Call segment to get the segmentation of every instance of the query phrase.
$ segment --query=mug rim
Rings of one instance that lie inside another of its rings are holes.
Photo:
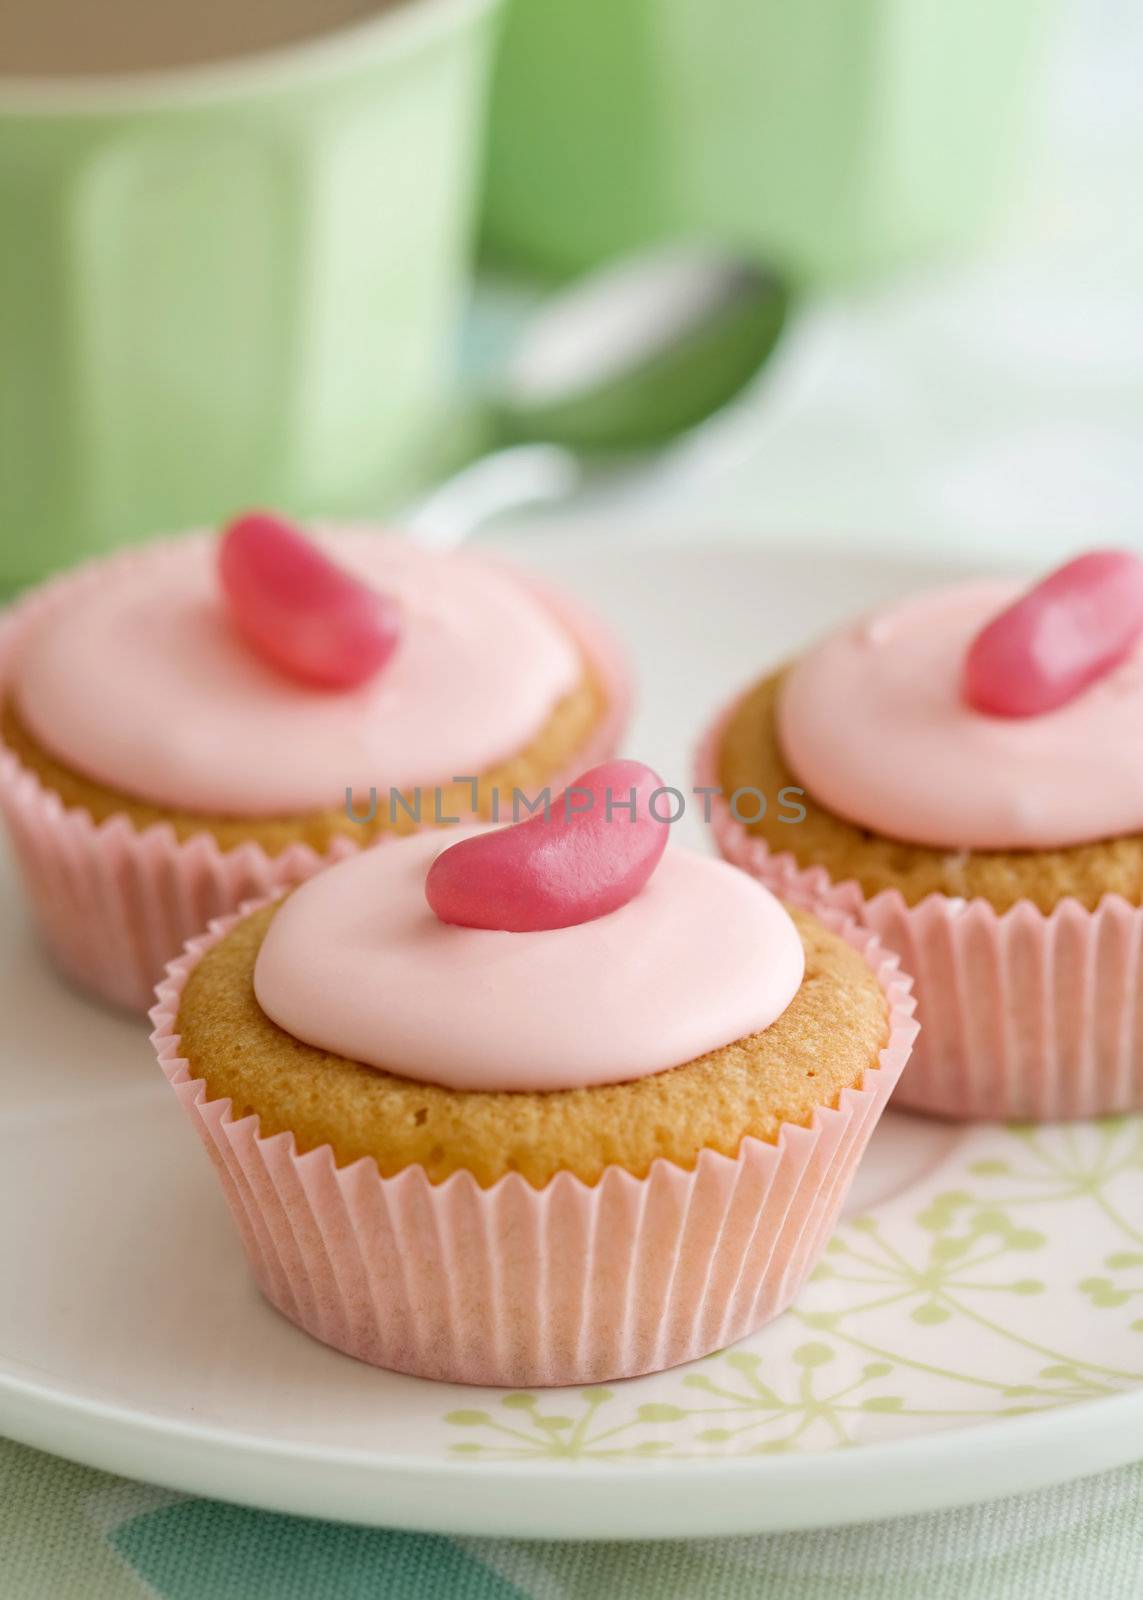
[[[504,0],[403,0],[393,8],[280,46],[213,61],[100,75],[0,74],[0,116],[72,115],[184,109],[319,80],[360,59],[362,49],[381,47],[388,58],[398,59],[433,41],[457,22],[495,10]]]

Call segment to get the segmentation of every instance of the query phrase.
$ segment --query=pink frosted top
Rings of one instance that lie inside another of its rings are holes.
[[[354,856],[310,880],[288,898],[271,925],[255,966],[256,999],[273,1022],[308,1044],[418,1080],[465,1090],[557,1090],[629,1080],[665,1070],[770,1025],[785,1009],[801,984],[805,959],[797,929],[779,901],[748,876],[723,862],[669,847],[647,885],[622,907],[590,922],[538,932],[505,932],[447,924],[432,913],[425,896],[425,876],[442,843],[439,835],[419,835]],[[490,831],[471,826],[450,835],[450,843]]]
[[[477,774],[526,746],[583,672],[575,643],[538,599],[497,565],[467,554],[440,556],[371,532],[341,530],[322,536],[340,563],[384,592],[400,608],[400,643],[375,677],[353,689],[311,688],[286,676],[259,655],[232,624],[220,591],[213,537],[167,541],[131,560],[111,563],[68,604],[49,607],[20,652],[13,689],[21,715],[37,740],[72,768],[117,789],[160,805],[240,816],[296,812],[342,805],[346,788],[407,788]]]
[[[892,838],[950,850],[1054,848],[1143,831],[1143,645],[1136,643],[1116,665],[1057,708],[1038,715],[994,715],[973,708],[963,693],[967,653],[981,630],[1023,594],[1020,585],[991,579],[952,586],[907,600],[827,637],[801,657],[787,676],[778,707],[779,738],[789,765],[811,795],[835,814]]]

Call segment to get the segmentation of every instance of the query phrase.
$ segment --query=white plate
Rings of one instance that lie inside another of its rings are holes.
[[[1014,1492],[1118,1464],[1139,1454],[1143,1423],[1143,1119],[1033,1130],[961,1128],[890,1113],[876,1136],[844,1222],[820,1271],[791,1312],[755,1338],[689,1368],[604,1388],[525,1395],[442,1386],[370,1370],[311,1341],[262,1303],[251,1285],[214,1176],[153,1064],[143,1030],[71,995],[44,965],[23,923],[10,875],[4,872],[0,935],[0,1432],[126,1475],[270,1508],[392,1525],[481,1534],[593,1537],[715,1535],[882,1517]],[[916,568],[858,559],[692,547],[630,553],[617,546],[534,545],[535,563],[595,601],[628,634],[645,702],[628,747],[685,788],[693,735],[721,697],[831,619],[932,576]]]

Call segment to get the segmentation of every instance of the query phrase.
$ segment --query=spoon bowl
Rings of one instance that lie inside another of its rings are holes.
[[[499,433],[507,441],[546,441],[585,453],[640,450],[660,445],[697,425],[731,400],[755,377],[777,343],[789,309],[786,286],[766,268],[706,249],[675,247],[620,262],[588,276],[553,298],[532,320],[513,352],[492,405]]]

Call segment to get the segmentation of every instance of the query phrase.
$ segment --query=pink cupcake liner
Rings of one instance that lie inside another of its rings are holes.
[[[896,954],[914,982],[920,1033],[909,1071],[896,1094],[895,1104],[929,1114],[964,1120],[1063,1120],[1143,1110],[1143,909],[1117,896],[1106,896],[1094,911],[1066,898],[1048,915],[1026,900],[1000,914],[985,900],[932,895],[911,907],[896,888],[866,898],[856,881],[834,882],[822,866],[801,867],[790,852],[774,852],[734,817],[724,796],[713,797],[709,818],[720,853],[787,901],[817,909],[829,905],[856,917]],[[721,715],[702,741],[697,762],[697,782],[717,783],[717,754],[736,703]]]
[[[820,1108],[809,1126],[784,1125],[774,1146],[746,1137],[736,1159],[706,1149],[691,1171],[659,1158],[643,1180],[613,1165],[593,1187],[564,1172],[538,1190],[514,1172],[485,1190],[465,1171],[434,1186],[419,1166],[385,1179],[369,1157],[339,1168],[328,1145],[300,1154],[291,1133],[262,1137],[256,1115],[234,1118],[230,1099],[210,1099],[179,1053],[177,1014],[185,982],[198,961],[240,918],[224,917],[171,964],[151,1015],[159,1063],[215,1164],[260,1290],[271,1304],[310,1335],[368,1363],[427,1378],[489,1386],[582,1384],[632,1376],[693,1360],[751,1333],[789,1306],[830,1236],[861,1155],[909,1056],[916,1031],[908,980],[870,932],[829,909],[823,919],[866,957],[890,1004],[890,1038],[859,1089],[844,1089],[835,1108]]]
[[[294,885],[361,847],[348,838],[338,839],[325,854],[299,844],[273,857],[254,841],[226,851],[206,832],[181,842],[167,823],[139,832],[124,815],[98,823],[82,809],[70,809],[0,742],[0,804],[32,914],[48,952],[70,980],[117,1006],[146,1013],[166,962],[213,918],[234,910],[244,902]],[[618,647],[606,630],[578,604],[522,576],[571,632],[598,674],[607,696],[607,712],[568,768],[548,780],[554,794],[585,769],[615,753],[631,707],[629,674]],[[138,563],[145,556],[138,549],[86,565],[38,587],[0,618],[0,698],[24,632],[53,605],[71,602],[85,586],[99,581],[111,565]]]

